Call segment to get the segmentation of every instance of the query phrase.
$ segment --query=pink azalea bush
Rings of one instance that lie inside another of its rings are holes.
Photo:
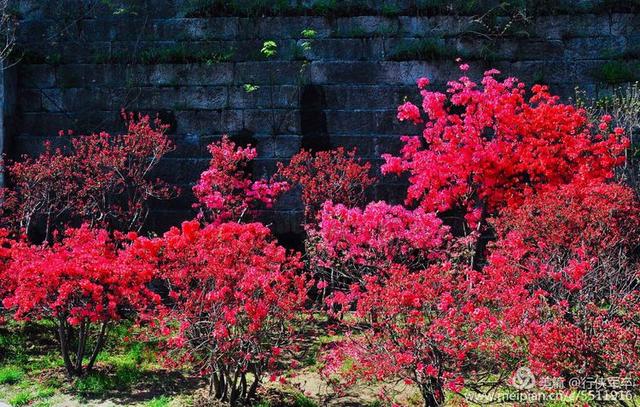
[[[270,207],[278,196],[288,189],[288,184],[282,181],[276,182],[262,179],[252,180],[248,168],[249,164],[257,155],[256,149],[249,146],[245,147],[237,146],[225,136],[220,142],[212,143],[208,148],[212,156],[209,168],[202,173],[198,182],[192,189],[198,201],[193,207],[201,209],[200,216],[208,221],[218,223],[229,221],[241,221],[248,211],[260,204]]]

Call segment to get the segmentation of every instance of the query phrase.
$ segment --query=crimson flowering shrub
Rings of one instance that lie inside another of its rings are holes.
[[[484,271],[486,276],[482,284],[477,287],[479,300],[488,302],[504,324],[503,329],[520,345],[521,357],[536,371],[559,376],[640,376],[637,361],[640,357],[640,300],[640,271],[637,254],[640,227],[639,206],[633,191],[624,185],[601,183],[572,183],[560,188],[525,198],[523,205],[506,210],[494,223],[499,238],[494,243]]]
[[[287,183],[264,180],[252,180],[248,171],[249,164],[257,155],[256,149],[249,146],[243,148],[237,146],[225,136],[220,142],[212,143],[208,148],[212,156],[209,168],[202,173],[198,182],[192,189],[198,201],[193,207],[200,209],[200,217],[210,222],[221,223],[228,221],[241,221],[247,211],[254,208],[259,204],[271,206],[277,197],[289,188]]]
[[[210,391],[212,395],[233,405],[245,405],[255,398],[256,391],[268,370],[272,372],[284,367],[284,355],[296,336],[299,318],[304,306],[308,284],[306,278],[299,271],[301,265],[298,256],[290,255],[270,237],[270,230],[260,223],[239,224],[235,223],[210,224],[202,228],[197,220],[183,223],[181,229],[173,228],[161,238],[154,241],[160,276],[167,281],[171,303],[165,316],[167,327],[177,323],[179,329],[167,342],[173,350],[172,358],[180,363],[191,363],[210,376]]]
[[[303,150],[293,156],[288,165],[278,163],[278,171],[276,176],[285,180],[292,186],[301,186],[302,202],[304,206],[305,225],[309,228],[317,224],[316,217],[325,201],[330,201],[350,207],[360,206],[364,203],[366,190],[376,182],[376,178],[370,176],[371,164],[356,158],[356,150],[346,151],[342,146],[330,151],[311,152]]]
[[[493,356],[500,347],[500,341],[491,344],[489,332],[496,332],[499,326],[497,321],[487,308],[476,304],[468,287],[478,282],[479,274],[468,267],[442,262],[412,272],[407,266],[395,264],[386,270],[384,278],[377,275],[365,276],[363,286],[353,287],[346,301],[355,301],[354,323],[343,322],[343,326],[349,328],[353,335],[342,341],[329,351],[324,361],[323,373],[330,378],[337,374],[344,380],[339,382],[338,387],[352,384],[359,380],[383,382],[388,379],[396,382],[400,379],[419,388],[426,406],[436,406],[444,404],[445,390],[457,392],[461,390],[466,378],[473,377],[474,382],[480,382],[482,378],[473,376],[486,372],[499,373],[499,365]],[[344,367],[347,359],[350,363]]]
[[[111,325],[124,318],[147,315],[153,306],[159,302],[159,297],[146,287],[154,276],[154,269],[145,261],[124,248],[118,249],[105,230],[94,230],[83,224],[79,229],[68,229],[61,240],[50,245],[30,245],[25,242],[12,242],[9,249],[5,248],[2,255],[9,260],[0,272],[0,294],[3,293],[3,307],[12,312],[15,319],[22,321],[47,319],[55,323],[61,352],[67,372],[71,375],[81,375],[92,368],[98,355],[104,344]],[[82,365],[85,355],[89,357],[87,365]]]
[[[339,387],[352,384],[361,379],[375,381],[400,378],[417,385],[427,405],[439,405],[443,402],[445,389],[458,391],[471,372],[482,367],[496,371],[489,363],[497,345],[483,340],[483,334],[498,327],[496,319],[484,305],[474,302],[470,288],[481,278],[471,267],[469,238],[453,238],[450,229],[433,213],[426,213],[421,207],[413,210],[380,202],[367,205],[364,210],[347,208],[327,202],[321,214],[315,257],[325,267],[327,280],[321,280],[318,287],[330,290],[326,300],[330,314],[342,315],[353,310],[352,317],[341,319],[340,328],[352,333],[330,350],[325,359],[324,375],[330,379],[337,374],[347,381],[337,381]],[[348,369],[343,368],[345,360],[351,361]]]
[[[36,158],[25,156],[19,161],[11,163],[7,166],[8,177],[12,187],[4,191],[3,213],[6,223],[32,237],[34,227],[44,225],[44,238],[50,240],[53,231],[63,231],[67,224],[76,225],[87,223],[91,226],[125,230],[140,230],[147,216],[149,199],[170,199],[176,191],[160,180],[151,178],[151,174],[161,158],[174,148],[166,133],[167,127],[156,120],[152,122],[148,116],[137,116],[123,112],[123,116],[127,122],[127,133],[120,135],[111,135],[105,132],[84,136],[65,135],[61,131],[61,137],[68,137],[66,148],[53,148],[50,143],[45,143],[45,151]]]
[[[435,214],[424,212],[421,208],[409,210],[399,205],[392,206],[382,202],[370,203],[363,209],[349,207],[327,201],[318,216],[318,229],[308,230],[307,251],[310,261],[320,280],[319,287],[326,294],[336,291],[347,292],[352,284],[363,284],[366,275],[376,275],[381,278],[392,264],[403,264],[415,270],[446,258],[446,252],[450,236],[449,230]]]
[[[418,81],[422,97],[422,110],[408,102],[398,108],[398,120],[408,120],[424,126],[421,136],[404,137],[405,144],[400,156],[382,155],[386,162],[382,169],[386,173],[408,173],[411,178],[406,200],[408,204],[418,203],[427,211],[465,210],[467,223],[473,227],[481,220],[503,207],[519,205],[525,197],[538,191],[579,180],[599,180],[611,178],[615,167],[624,161],[623,153],[629,141],[622,138],[622,129],[610,130],[607,118],[596,127],[590,123],[584,110],[559,102],[557,97],[550,94],[546,86],[536,85],[531,88],[532,95],[527,98],[524,84],[513,77],[499,81],[494,77],[499,71],[486,71],[480,85],[465,76],[450,82],[446,93],[428,90],[429,81],[424,78]]]

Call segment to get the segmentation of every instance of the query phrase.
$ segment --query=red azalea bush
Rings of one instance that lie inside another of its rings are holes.
[[[494,223],[498,236],[484,271],[486,278],[478,288],[479,298],[490,303],[504,325],[504,329],[521,345],[522,358],[536,371],[559,376],[640,376],[637,361],[640,357],[640,271],[637,252],[640,241],[639,205],[632,190],[624,185],[602,183],[573,184],[525,198],[523,205],[505,210]]]
[[[318,216],[318,229],[308,231],[307,252],[310,264],[320,280],[319,287],[325,295],[335,291],[347,292],[352,284],[362,284],[367,275],[375,275],[381,278],[392,264],[403,264],[415,270],[434,262],[445,258],[450,236],[449,230],[435,214],[425,212],[420,208],[411,211],[399,205],[393,206],[382,202],[370,203],[364,209],[348,208],[344,205],[326,202]]]
[[[450,82],[446,93],[427,90],[427,79],[420,80],[423,112],[416,106],[408,102],[398,108],[398,120],[409,120],[424,126],[421,136],[403,138],[405,144],[399,157],[383,155],[386,161],[382,172],[391,173],[409,172],[410,184],[407,195],[407,204],[418,202],[426,211],[446,211],[452,209],[467,210],[466,220],[473,228],[479,220],[503,207],[519,205],[525,197],[538,191],[579,180],[599,180],[611,178],[615,167],[624,160],[623,152],[629,141],[621,138],[622,130],[617,128],[611,133],[607,120],[596,126],[590,123],[584,110],[558,101],[558,97],[550,94],[546,86],[535,85],[531,89],[532,95],[527,98],[524,84],[511,77],[499,82],[494,77],[499,71],[491,70],[485,73],[480,85],[465,76]]]
[[[289,188],[286,182],[273,182],[266,180],[251,180],[251,175],[248,170],[249,164],[257,155],[256,149],[249,146],[241,148],[224,136],[220,142],[212,143],[208,148],[212,156],[209,168],[202,173],[198,182],[192,189],[198,201],[194,206],[201,210],[200,217],[210,222],[221,223],[227,221],[241,221],[247,211],[254,208],[259,204],[271,206],[277,197]]]
[[[465,383],[465,378],[473,377],[474,384],[482,380],[475,372],[500,374],[499,365],[493,355],[500,346],[499,340],[494,344],[488,340],[490,331],[496,330],[500,325],[485,307],[476,304],[470,294],[469,287],[475,285],[479,278],[478,273],[466,267],[445,262],[414,271],[403,265],[393,265],[388,268],[384,277],[375,275],[364,277],[365,282],[360,289],[352,290],[349,300],[355,300],[354,323],[343,322],[343,326],[350,328],[353,334],[332,348],[325,359],[323,373],[331,379],[336,374],[348,381],[339,383],[338,387],[352,384],[359,380],[379,382],[403,380],[406,384],[415,384],[419,389],[424,400],[425,406],[438,406],[444,404],[445,390],[459,392]]]
[[[314,152],[303,150],[294,155],[287,166],[279,162],[277,176],[287,181],[291,186],[300,186],[304,208],[305,224],[309,228],[317,223],[316,217],[323,204],[327,201],[352,207],[361,206],[365,201],[365,191],[376,182],[376,178],[370,176],[371,164],[356,158],[356,150],[346,151],[342,146],[333,150]]]
[[[154,270],[146,261],[129,253],[127,249],[118,249],[105,230],[94,230],[85,225],[77,229],[68,229],[62,240],[51,245],[32,245],[15,241],[7,255],[10,259],[0,275],[0,293],[4,293],[3,306],[12,313],[15,319],[21,321],[48,319],[55,323],[61,351],[66,369],[70,375],[81,375],[86,370],[91,370],[113,324],[122,319],[147,313],[159,301],[159,297],[148,289],[147,285],[154,276]],[[89,359],[85,368],[83,360],[86,355]]]
[[[175,322],[180,329],[168,342],[178,354],[182,354],[181,362],[189,362],[199,367],[202,372],[210,375],[212,395],[233,405],[245,405],[255,398],[257,389],[266,374],[284,367],[284,353],[292,345],[307,296],[308,282],[299,271],[301,265],[298,256],[290,255],[271,238],[269,229],[258,223],[243,224],[233,223],[212,224],[202,227],[197,221],[184,222],[181,229],[173,228],[157,241],[160,276],[167,281],[171,306],[166,316],[168,324]]]
[[[416,384],[428,405],[441,405],[446,389],[458,391],[473,371],[483,368],[494,372],[498,369],[490,363],[499,341],[486,340],[485,333],[498,328],[498,323],[485,306],[473,300],[471,288],[480,280],[480,274],[470,268],[473,239],[452,237],[450,230],[434,213],[427,213],[421,208],[410,210],[400,206],[390,206],[383,202],[370,204],[362,211],[327,202],[321,214],[316,250],[313,255],[325,271],[318,287],[329,291],[326,301],[331,315],[343,316],[339,328],[352,333],[332,348],[325,358],[324,375],[331,379],[337,374],[347,379],[336,383],[338,387],[355,383],[359,379],[378,381],[403,379],[407,383]],[[350,361],[349,368],[343,368],[346,360]],[[353,310],[351,317],[344,316]]]
[[[22,229],[32,238],[34,226],[43,226],[41,232],[45,240],[50,240],[54,231],[63,231],[66,225],[79,225],[83,223],[112,230],[140,230],[148,214],[148,200],[153,199],[167,199],[173,196],[175,191],[162,181],[152,178],[151,174],[161,158],[174,148],[166,133],[167,127],[156,120],[153,124],[148,116],[138,116],[122,113],[127,122],[127,133],[120,135],[111,135],[105,132],[84,136],[75,136],[69,134],[66,147],[53,148],[50,143],[45,143],[45,151],[36,158],[24,156],[21,160],[8,165],[7,170],[11,188],[4,191],[3,211],[5,222],[17,229]]]

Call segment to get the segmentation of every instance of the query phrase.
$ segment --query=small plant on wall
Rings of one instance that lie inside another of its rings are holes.
[[[300,99],[300,88],[304,83],[306,70],[310,63],[304,55],[312,50],[312,45],[317,34],[315,30],[311,29],[305,29],[300,32],[301,40],[295,45],[294,52],[294,59],[301,60],[297,78],[297,89],[291,99]],[[268,83],[270,120],[270,133],[273,135],[281,134],[284,130],[285,123],[294,112],[289,112],[279,115],[276,112],[277,107],[276,98],[276,92],[278,89],[275,78],[276,74],[273,65],[269,65]],[[276,41],[272,40],[268,40],[263,42],[260,52],[261,56],[266,60],[272,60],[278,56],[278,45]],[[244,91],[248,94],[259,90],[261,86],[251,83],[245,83],[243,86]]]

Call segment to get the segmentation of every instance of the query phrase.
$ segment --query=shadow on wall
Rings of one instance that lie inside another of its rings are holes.
[[[301,148],[314,151],[323,151],[331,149],[331,145],[327,128],[327,120],[325,111],[326,107],[326,99],[323,87],[319,85],[305,85],[302,90],[300,103],[301,137],[302,135]]]

